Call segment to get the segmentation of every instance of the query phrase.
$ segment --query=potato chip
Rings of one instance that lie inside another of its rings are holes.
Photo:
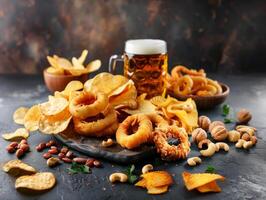
[[[33,174],[37,172],[33,167],[25,163],[24,163],[20,160],[11,160],[4,164],[3,168],[3,171],[8,173],[14,176],[24,175],[29,174]]]
[[[84,49],[86,50],[83,50],[81,55],[78,59],[79,63],[83,64],[84,63],[86,59],[88,54],[88,50]]]
[[[49,101],[44,103],[40,104],[40,107],[41,113],[48,116],[55,115],[63,111],[68,105],[68,101],[64,98],[50,98]]]
[[[203,193],[212,192],[221,192],[221,189],[216,182],[217,181],[213,181],[211,182],[206,184],[202,186],[196,188],[199,192]]]
[[[59,69],[58,62],[57,64],[57,59],[58,57],[54,55],[54,57],[47,56],[47,59],[50,65],[55,68],[58,69]]]
[[[61,93],[65,96],[69,97],[70,93],[74,91],[77,91],[83,89],[83,83],[79,81],[76,80],[74,81],[69,82],[65,88]]]
[[[34,131],[38,130],[39,126],[39,121],[41,116],[41,112],[39,106],[40,105],[35,105],[31,107],[26,114],[24,120],[24,125],[26,129],[30,131]]]
[[[64,70],[60,68],[48,67],[46,70],[47,72],[51,74],[62,75],[64,74]]]
[[[147,184],[146,185],[146,180],[147,179],[143,178],[134,185],[136,186],[146,188]]]
[[[13,119],[15,123],[23,125],[24,123],[24,118],[26,114],[29,109],[30,108],[23,107],[18,108],[16,111],[15,111],[13,115]]]
[[[39,129],[42,133],[49,134],[57,134],[64,131],[68,126],[72,118],[71,113],[70,115],[69,111],[67,107],[64,111],[59,113],[60,114],[50,116],[44,115],[41,116],[39,123]]]
[[[168,190],[168,185],[164,186],[158,187],[147,187],[147,190],[148,194],[162,194],[167,192]]]
[[[79,69],[85,69],[84,65],[81,63],[79,61],[76,57],[73,57],[72,60],[73,67]]]
[[[29,137],[29,133],[27,129],[23,128],[21,128],[17,129],[15,132],[11,133],[8,133],[2,134],[2,136],[5,140],[12,141],[18,141],[22,139],[27,139]]]
[[[16,179],[15,186],[16,189],[24,191],[44,191],[50,189],[55,185],[56,181],[56,179],[52,172],[42,172],[41,173],[37,173],[32,175],[28,175],[22,176]]]
[[[173,180],[171,176],[168,172],[164,171],[151,171],[153,172],[149,172],[142,175],[140,176],[143,177],[146,181],[146,186],[149,187],[155,187],[168,186],[172,184],[173,182]]]
[[[188,190],[192,190],[199,187],[214,181],[217,180],[222,180],[226,179],[222,176],[218,174],[204,173],[192,174],[188,172],[183,172],[182,174],[185,185]]]
[[[88,71],[89,72],[93,72],[98,70],[101,66],[101,61],[99,60],[93,60],[95,61],[91,61],[91,62],[87,64],[86,68]]]

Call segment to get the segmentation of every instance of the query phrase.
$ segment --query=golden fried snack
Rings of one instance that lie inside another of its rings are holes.
[[[176,85],[173,89],[176,94],[186,95],[191,93],[192,85],[193,87],[193,82],[190,76],[186,75],[184,76],[179,78],[177,81]]]
[[[123,147],[128,148],[126,149],[131,149],[135,148],[144,143],[148,142],[151,137],[152,131],[152,124],[148,117],[146,115],[142,114],[135,114],[137,115],[132,115],[126,118],[119,126],[116,132],[116,139],[119,144]]]
[[[154,141],[157,151],[161,156],[162,159],[170,161],[171,160],[183,159],[187,157],[187,156],[190,151],[190,143],[188,139],[188,136],[184,128],[179,128],[176,126],[170,126],[167,131],[163,130],[164,131],[160,130],[159,129],[154,131]],[[176,145],[169,145],[167,139],[170,138],[174,138],[179,140],[180,144]]]
[[[217,94],[221,94],[222,92],[222,88],[218,82],[210,79],[208,77],[207,79],[207,84],[215,87],[217,91],[216,95]]]
[[[199,76],[206,77],[206,74],[204,70],[203,69],[197,70],[199,71],[195,70],[189,69],[184,66],[179,65],[175,67],[174,67],[171,72],[171,75],[175,78],[179,78],[186,74],[192,76]]]
[[[157,114],[149,114],[147,115],[152,123],[153,126],[156,127],[160,128],[161,127],[165,127],[169,126],[168,122],[161,116]]]
[[[200,88],[196,93],[196,95],[201,96],[215,96],[213,95],[217,94],[217,90],[215,86],[207,84],[207,85]]]
[[[71,100],[69,104],[69,109],[72,115],[77,118],[81,119],[85,119],[89,117],[94,116],[100,113],[107,107],[108,103],[108,97],[103,93],[99,92],[95,93],[89,92],[82,92]]]
[[[81,135],[87,136],[100,137],[104,135],[104,132],[108,126],[110,129],[110,127],[113,123],[117,123],[117,116],[115,110],[112,108],[110,108],[108,112],[104,113],[101,113],[96,116],[88,118],[84,120],[80,119],[76,117],[73,118],[74,126],[75,131]],[[109,132],[111,131],[107,131],[105,132]],[[106,134],[109,135],[111,134]]]
[[[191,91],[192,94],[194,94],[203,87],[207,85],[207,79],[205,77],[197,76],[191,76],[192,82],[193,80],[193,85]]]

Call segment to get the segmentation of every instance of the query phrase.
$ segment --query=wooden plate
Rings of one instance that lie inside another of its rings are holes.
[[[201,110],[208,109],[209,109],[221,104],[225,101],[228,96],[230,92],[230,87],[223,83],[219,83],[221,86],[223,91],[222,94],[217,95],[213,96],[205,96],[187,95],[178,95],[174,94],[171,92],[169,92],[169,95],[176,98],[180,100],[185,100],[188,98],[192,98],[195,102],[197,106],[198,109],[203,109]]]

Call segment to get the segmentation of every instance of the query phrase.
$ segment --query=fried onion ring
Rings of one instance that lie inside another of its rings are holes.
[[[205,77],[197,76],[191,76],[191,78],[193,82],[193,86],[191,90],[191,93],[194,94],[203,87],[207,85],[207,79]]]
[[[123,147],[128,148],[126,149],[131,149],[135,148],[144,143],[148,142],[151,137],[152,131],[152,124],[148,117],[146,115],[142,114],[135,114],[137,115],[132,115],[126,118],[119,126],[116,132],[116,139],[119,144]],[[132,130],[137,124],[137,129],[136,131]],[[130,131],[134,132],[131,134],[129,134],[129,130]]]
[[[217,90],[215,86],[211,85],[207,85],[203,87],[199,90],[198,90],[196,94],[199,96],[214,96],[217,92]]]
[[[115,110],[112,108],[110,108],[108,112],[104,113],[106,114],[101,113],[102,117],[94,117],[97,119],[92,119],[92,122],[90,119],[86,119],[87,121],[80,119],[76,117],[73,118],[74,126],[75,131],[81,135],[88,136],[100,137],[104,135],[104,134],[105,129],[114,123],[117,122],[117,116]],[[103,133],[103,134],[98,135],[100,134],[98,133]]]
[[[167,131],[163,130],[158,130],[154,131],[154,141],[157,151],[161,156],[162,159],[165,160],[170,161],[180,159],[185,159],[190,151],[190,143],[188,139],[188,136],[186,132],[183,128],[179,128],[175,126],[171,126]],[[169,145],[167,139],[170,138],[174,138],[179,140],[179,144],[177,145]]]
[[[198,70],[189,69],[184,66],[180,65],[179,65],[175,67],[174,67],[171,72],[172,77],[176,78],[177,79],[183,76],[183,75],[198,76],[206,77],[206,74],[204,70],[202,69],[201,69],[197,71]]]
[[[212,80],[208,78],[207,77],[207,82],[210,86],[211,85],[215,87],[217,91],[216,94],[221,94],[223,92],[222,89],[221,85],[216,81]]]
[[[161,127],[169,126],[168,122],[161,116],[157,114],[149,114],[147,115],[150,120],[155,126],[156,127],[160,128]]]
[[[192,85],[193,87],[193,82],[190,76],[186,75],[182,77],[178,79],[178,80],[175,87],[173,88],[174,92],[174,93],[184,95],[190,94],[191,93]]]
[[[98,92],[95,94],[91,92],[82,92],[71,100],[69,105],[69,109],[72,115],[80,119],[85,119],[89,117],[94,116],[98,114],[104,110],[107,107],[108,103],[108,98],[104,93]]]

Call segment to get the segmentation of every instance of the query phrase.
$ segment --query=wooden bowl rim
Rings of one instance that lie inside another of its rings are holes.
[[[221,98],[228,96],[230,92],[230,87],[227,85],[223,83],[219,82],[219,83],[222,88],[223,92],[220,94],[212,96],[205,96],[189,95],[182,95],[178,94],[178,95],[175,94],[174,96],[185,99],[186,98],[199,99],[203,99],[207,100],[205,99]]]

